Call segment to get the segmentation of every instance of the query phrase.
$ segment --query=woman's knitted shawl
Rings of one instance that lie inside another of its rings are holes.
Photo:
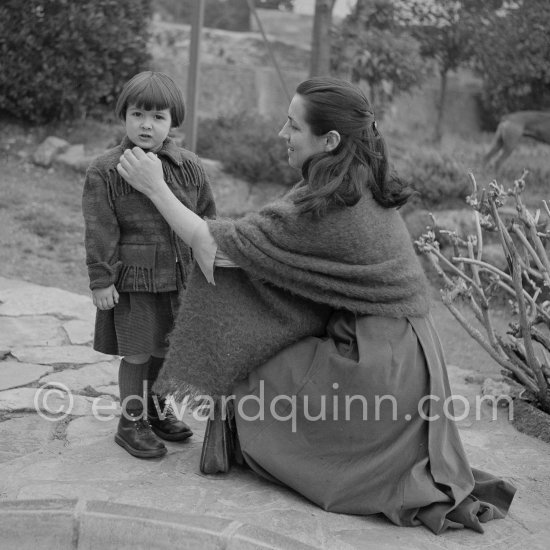
[[[307,336],[322,336],[325,332],[326,322],[334,309],[345,309],[360,315],[375,315],[395,317],[422,316],[428,312],[427,286],[422,269],[414,251],[409,234],[398,211],[379,206],[369,192],[354,206],[333,208],[321,218],[299,213],[293,203],[291,194],[239,220],[208,220],[208,226],[218,246],[239,268],[215,268],[215,286],[209,285],[199,269],[195,268],[182,297],[175,327],[170,336],[170,348],[166,363],[155,389],[161,393],[228,394],[233,384],[285,347]]]

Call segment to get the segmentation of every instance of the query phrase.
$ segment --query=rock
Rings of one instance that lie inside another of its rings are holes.
[[[31,348],[22,347],[12,349],[10,353],[20,361],[39,364],[54,365],[59,365],[63,364],[76,365],[90,364],[103,361],[109,361],[113,357],[93,350],[90,346],[69,346],[39,346]]]
[[[0,348],[10,348],[20,346],[24,343],[29,346],[36,346],[61,345],[66,343],[67,338],[61,329],[61,325],[59,320],[51,316],[40,315],[38,316],[14,317],[0,317]]]
[[[56,288],[21,282],[21,285],[5,288],[0,291],[0,316],[49,315],[65,320],[75,319],[89,321],[94,319],[96,310],[90,297],[76,294]]]
[[[54,158],[59,154],[64,152],[70,147],[70,143],[60,138],[53,136],[49,136],[41,143],[33,155],[33,162],[38,165],[46,167],[50,166]]]
[[[101,386],[97,386],[94,388],[100,395],[104,395],[111,396],[118,398],[120,397],[120,393],[118,384],[112,384],[114,385]]]
[[[32,284],[19,279],[15,279],[0,277],[0,286],[3,291],[11,290],[9,291],[20,290],[25,290],[29,288]]]
[[[201,64],[225,65],[233,66],[237,64],[258,67],[270,66],[270,55],[261,34],[252,32],[242,33],[205,27],[202,34],[201,49]],[[171,59],[187,59],[189,54],[191,26],[158,21],[151,26],[152,38],[150,42],[151,53],[157,62],[166,58]],[[289,44],[270,36],[270,46],[281,67],[307,71],[309,67],[310,52],[307,44]]]
[[[517,396],[521,390],[517,387],[511,385],[502,380],[495,380],[491,378],[486,378],[482,385],[481,392],[483,396],[490,396],[495,398],[498,406],[507,406],[511,402],[513,398]]]
[[[71,344],[88,344],[93,340],[94,326],[92,321],[72,320],[63,324],[63,328],[67,334]]]
[[[71,391],[81,391],[90,386],[99,393],[102,393],[98,388],[112,385],[118,383],[118,361],[110,362],[105,361],[103,362],[75,369],[68,369],[50,374],[41,379],[41,383],[61,383],[68,387]]]
[[[67,429],[66,437],[68,444],[74,447],[84,446],[92,444],[102,439],[107,438],[111,439],[116,428],[116,424],[113,418],[109,418],[109,414],[102,417],[90,416],[86,416],[75,419],[70,423]]]
[[[70,147],[69,149],[62,154],[58,155],[53,161],[57,164],[62,164],[80,172],[85,172],[93,159],[96,155],[86,155],[84,145],[79,144]]]
[[[9,419],[10,420],[0,424],[0,455],[4,461],[7,457],[12,460],[35,452],[39,452],[46,447],[51,437],[52,423],[38,418],[33,414],[19,414]]]
[[[49,366],[18,362],[16,361],[2,361],[0,364],[0,390],[5,390],[22,386],[35,382],[45,375],[51,373],[53,369]]]
[[[466,383],[471,384],[482,384],[485,380],[485,376],[481,374],[472,374],[471,375],[467,375],[464,379]]]
[[[72,415],[77,416],[92,415],[92,407],[93,399],[64,392],[59,388],[52,387],[48,388],[41,388],[22,388],[12,389],[0,392],[0,411],[17,412],[37,412],[44,418],[54,421],[58,419],[60,415]]]

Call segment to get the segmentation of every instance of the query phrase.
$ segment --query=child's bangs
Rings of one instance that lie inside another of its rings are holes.
[[[166,89],[153,80],[149,80],[140,89],[136,89],[128,98],[128,104],[132,104],[141,109],[148,110],[159,110],[170,109],[172,106],[172,97]]]

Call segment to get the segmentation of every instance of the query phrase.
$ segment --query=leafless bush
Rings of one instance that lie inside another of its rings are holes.
[[[543,211],[529,212],[522,197],[525,186],[526,170],[514,183],[513,188],[506,190],[494,180],[487,189],[479,190],[474,176],[470,174],[474,192],[466,200],[473,210],[476,224],[476,235],[469,235],[464,238],[453,232],[448,232],[455,253],[449,259],[442,254],[434,230],[429,230],[416,241],[419,250],[425,254],[443,281],[442,301],[460,324],[504,370],[508,377],[518,382],[536,398],[538,407],[550,414],[550,397],[548,385],[550,380],[550,306],[548,299],[550,288],[550,262],[544,245],[550,238],[550,233],[542,219],[550,219],[550,210],[547,203],[543,200]],[[506,334],[499,334],[493,323],[494,303],[491,297],[497,289],[508,295],[513,306],[515,320],[509,324]],[[483,236],[486,231],[497,232],[508,266],[505,272],[483,259]],[[481,325],[481,330],[467,319],[459,306],[459,302],[467,304]],[[511,198],[516,212],[512,217],[504,216],[502,208]]]

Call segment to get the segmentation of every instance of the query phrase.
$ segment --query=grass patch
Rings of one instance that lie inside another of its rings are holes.
[[[80,232],[82,228],[81,224],[74,221],[70,221],[60,220],[57,212],[49,207],[41,207],[38,205],[34,204],[29,207],[25,207],[23,211],[16,214],[15,217],[25,229],[39,237],[47,239],[53,244],[58,244],[67,240],[68,235],[76,232]]]
[[[531,208],[538,208],[542,207],[541,200],[550,200],[550,165],[548,161],[550,150],[548,146],[527,141],[519,146],[504,164],[500,174],[496,174],[492,166],[483,166],[482,158],[487,150],[492,136],[488,134],[472,135],[470,139],[447,135],[440,145],[414,140],[408,135],[398,132],[390,134],[387,138],[392,160],[401,176],[412,183],[421,194],[418,206],[432,210],[455,208],[466,208],[465,197],[471,193],[472,189],[468,174],[472,172],[480,188],[486,187],[495,180],[506,188],[511,188],[515,179],[519,178],[525,167],[529,172],[526,179],[527,185],[524,195],[526,204]]]

